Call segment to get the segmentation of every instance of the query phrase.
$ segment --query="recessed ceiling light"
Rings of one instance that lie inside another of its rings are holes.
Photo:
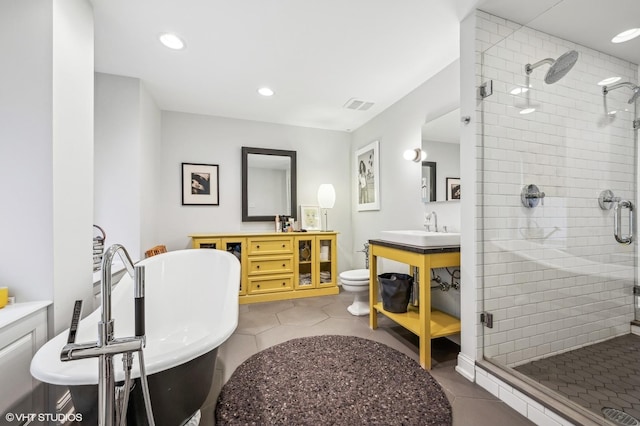
[[[274,91],[271,89],[267,87],[263,87],[258,89],[258,93],[263,96],[268,97],[274,95]]]
[[[518,112],[522,115],[523,115],[532,113],[536,111],[536,109],[532,107],[528,108],[525,108]]]
[[[634,28],[627,30],[620,33],[613,38],[612,38],[611,42],[614,43],[620,43],[628,41],[637,37],[640,36],[640,28]]]
[[[616,82],[620,80],[622,78],[620,77],[611,77],[604,79],[597,83],[598,85],[603,86],[611,84]]]
[[[179,37],[175,34],[171,33],[164,33],[159,36],[159,40],[160,40],[162,44],[171,49],[176,50],[180,50],[184,49],[185,45],[184,41]]]

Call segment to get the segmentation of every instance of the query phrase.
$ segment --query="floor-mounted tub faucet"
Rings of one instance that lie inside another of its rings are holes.
[[[124,354],[125,360],[129,360],[129,371],[131,362],[131,353],[137,352],[140,365],[140,378],[148,421],[150,425],[154,425],[147,382],[142,349],[145,343],[144,304],[144,266],[134,266],[128,253],[122,245],[117,244],[110,247],[103,256],[101,290],[101,320],[98,325],[98,337],[97,342],[84,343],[75,343],[77,327],[82,309],[82,301],[76,301],[67,344],[63,348],[60,356],[62,361],[69,361],[87,358],[99,357],[98,396],[98,421],[100,426],[114,426],[115,402],[115,378],[113,362],[113,356],[117,354]],[[114,339],[114,320],[111,313],[111,270],[113,257],[118,253],[128,273],[134,280],[135,336]],[[123,415],[119,420],[119,424],[126,424],[126,420]],[[129,389],[128,377],[125,381],[125,392]],[[125,407],[120,412],[126,413]],[[123,404],[129,403],[125,398]],[[124,374],[128,376],[128,370]]]

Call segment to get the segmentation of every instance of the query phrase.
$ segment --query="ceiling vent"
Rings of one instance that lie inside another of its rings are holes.
[[[371,108],[374,104],[374,102],[366,101],[355,98],[351,98],[350,100],[345,103],[344,108],[361,111],[365,111]]]

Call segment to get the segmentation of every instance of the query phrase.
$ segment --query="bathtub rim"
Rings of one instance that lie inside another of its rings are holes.
[[[43,345],[31,360],[30,370],[33,377],[39,381],[51,384],[64,386],[79,385],[94,385],[98,383],[98,358],[93,358],[64,362],[60,362],[60,353],[66,342],[69,329],[67,328]],[[184,345],[168,353],[149,355],[148,350],[144,351],[146,372],[150,375],[166,370],[190,361],[222,345],[233,333],[237,327],[239,308],[238,291],[226,291],[225,308],[229,310],[227,322],[220,321],[216,330],[191,345]],[[174,256],[185,256],[192,252],[196,252],[198,256],[221,256],[229,266],[229,272],[226,283],[230,286],[230,290],[237,290],[237,286],[240,281],[240,264],[236,256],[221,250],[186,249],[168,252],[142,260],[137,264],[148,265],[157,262],[163,262]],[[133,280],[126,274],[122,281],[113,290],[114,295],[118,292],[125,292],[133,298]],[[120,381],[124,379],[124,375],[121,365],[121,355],[115,355],[114,360],[115,380]],[[133,378],[139,377],[139,364],[135,358],[132,373]],[[100,318],[100,306],[81,321],[87,320],[91,316]]]

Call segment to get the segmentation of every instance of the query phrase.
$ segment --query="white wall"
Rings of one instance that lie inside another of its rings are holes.
[[[460,80],[461,95],[460,100],[461,116],[470,118],[470,123],[461,127],[460,136],[460,151],[461,183],[468,187],[461,197],[460,205],[461,230],[461,282],[465,284],[460,291],[461,321],[461,352],[458,356],[457,371],[470,380],[475,380],[475,361],[482,357],[478,343],[481,330],[476,313],[482,309],[481,293],[479,292],[478,275],[482,271],[477,251],[476,241],[478,237],[477,218],[480,213],[476,194],[481,190],[476,185],[477,157],[477,139],[476,132],[480,130],[480,113],[475,114],[478,101],[476,95],[480,81],[476,81],[476,18],[474,13],[461,21],[460,50],[461,65]]]
[[[48,299],[54,302],[54,323],[50,325],[56,331],[66,326],[74,299],[91,300],[91,235],[93,184],[92,180],[93,76],[93,16],[89,2],[82,0],[48,2],[38,1],[3,2],[0,20],[0,49],[3,59],[3,77],[0,88],[0,193],[6,204],[2,210],[0,224],[0,280],[20,302]]]
[[[134,260],[144,258],[144,251],[157,244],[157,216],[158,178],[160,171],[160,126],[161,113],[139,79],[99,73],[95,73],[96,111],[95,136],[95,173],[94,222],[105,230],[107,236],[105,245],[122,244]]]
[[[75,299],[81,298],[89,304],[92,294],[92,245],[93,187],[93,105],[94,101],[93,82],[93,10],[86,0],[55,0],[53,10],[53,177],[53,235],[54,269],[54,329],[58,331],[68,326],[69,317]]]
[[[379,232],[384,230],[423,229],[425,212],[435,211],[438,216],[438,227],[445,225],[452,231],[460,229],[460,202],[449,203],[443,202],[423,204],[421,198],[421,164],[404,160],[403,153],[406,149],[418,148],[422,146],[421,128],[428,117],[437,117],[456,108],[459,104],[459,61],[455,61],[447,66],[416,89],[353,133],[351,146],[352,156],[355,156],[355,151],[374,140],[380,140],[380,195],[381,207],[379,211],[357,211],[357,197],[352,198],[352,220],[354,236],[354,249],[361,249],[363,244],[369,240],[379,238]],[[460,293],[455,290],[445,292],[432,290],[432,305],[454,315],[460,315],[459,301]],[[408,273],[408,266],[381,259],[379,265],[380,271]],[[357,255],[354,266],[364,267],[364,256]],[[356,185],[356,173],[351,171],[351,184],[354,189]],[[443,271],[439,271],[443,279],[450,282],[450,276]]]
[[[379,232],[383,230],[406,229],[423,229],[425,211],[437,211],[440,225],[447,225],[454,229],[460,229],[458,204],[435,203],[423,204],[421,200],[421,165],[403,160],[403,152],[408,149],[421,147],[421,128],[427,116],[435,117],[455,109],[459,103],[459,61],[455,61],[413,91],[352,134],[351,151],[353,156],[356,150],[375,140],[380,140],[380,195],[381,207],[379,211],[357,211],[357,198],[352,198],[354,245],[359,248],[361,244],[371,239],[379,237]],[[351,172],[351,185],[355,189],[356,181],[356,174]],[[365,263],[363,258],[360,267]]]
[[[317,205],[317,189],[321,183],[332,183],[336,190],[336,206],[328,212],[331,227],[338,232],[339,271],[351,268],[352,244],[351,217],[350,157],[349,134],[345,132],[321,130],[244,120],[162,111],[162,152],[161,167],[163,174],[158,184],[160,190],[158,204],[159,217],[158,232],[159,241],[170,249],[181,249],[190,247],[189,234],[208,232],[261,232],[274,230],[272,222],[241,222],[241,146],[290,150],[297,151],[297,205]],[[214,164],[219,165],[219,206],[181,206],[181,166],[183,162]]]
[[[0,195],[3,201],[0,211],[0,285],[9,287],[10,294],[23,301],[42,299],[53,299],[53,212],[52,107],[52,23],[52,2],[22,1],[3,1],[0,17],[0,54],[3,64],[2,78],[0,82]]]
[[[155,189],[162,172],[160,167],[161,163],[161,154],[160,150],[161,138],[161,113],[154,100],[142,82],[139,89],[140,97],[140,108],[139,112],[140,124],[140,187],[139,191],[140,207],[140,258],[144,256],[143,252],[160,243],[158,236],[158,209],[159,191]]]

